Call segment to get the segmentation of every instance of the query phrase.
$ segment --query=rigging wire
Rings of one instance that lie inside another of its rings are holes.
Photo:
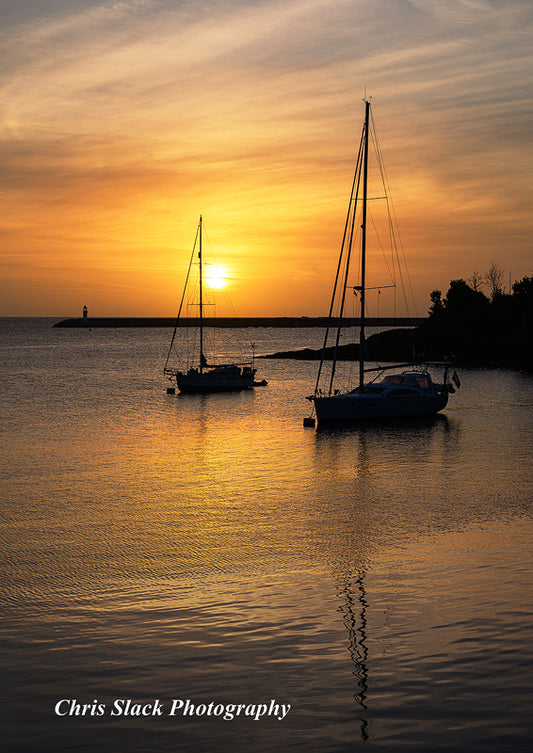
[[[163,371],[168,375],[174,371],[168,368],[171,357],[177,357],[174,352],[177,341],[177,330],[182,316],[197,317],[199,282],[199,267],[194,263],[199,240],[200,225],[198,225],[180,301],[171,341]],[[219,352],[227,351],[228,343],[227,331],[210,326],[207,318],[204,322],[204,350],[209,362],[217,363]],[[198,331],[196,327],[185,326],[180,328],[182,332],[180,336],[180,354],[185,363],[191,364],[198,348],[197,337]],[[215,317],[217,309],[217,295],[215,290],[207,285],[203,289],[203,306],[212,307]],[[203,222],[203,242],[208,248],[207,256],[209,260],[207,264],[217,265],[217,259],[209,235]],[[236,313],[228,293],[221,292],[221,299],[227,309],[229,319],[236,319]],[[237,355],[241,364],[249,364],[253,359],[246,360],[242,346]],[[234,347],[234,341],[230,343]]]
[[[341,250],[337,266],[330,305],[327,324],[323,341],[322,352],[315,385],[315,392],[319,392],[319,387],[326,349],[335,314],[335,307],[338,302],[340,280],[345,279],[347,272],[346,258],[348,233],[350,228],[350,219],[352,212],[352,205],[355,206],[356,204],[360,180],[360,166],[362,161],[363,151],[363,137],[361,137],[352,183],[348,209],[341,245]],[[340,331],[342,322],[342,309],[338,314],[338,331]]]
[[[165,363],[164,372],[166,372],[171,355],[180,317],[184,302],[188,285],[189,278],[191,271],[200,230],[200,225],[197,229],[186,276],[185,285],[184,285],[176,319],[170,345]]]
[[[389,234],[392,253],[393,266],[396,260],[400,283],[407,315],[410,313],[409,304],[407,297],[407,289],[409,291],[414,311],[416,315],[416,304],[411,280],[403,246],[399,232],[399,225],[391,195],[390,186],[383,158],[383,154],[372,110],[370,114],[372,139],[374,147],[379,171],[383,188],[384,188],[389,220]],[[404,269],[407,283],[404,280]]]
[[[341,340],[342,321],[346,302],[346,289],[352,286],[354,293],[361,291],[360,304],[364,291],[369,289],[363,279],[362,258],[362,249],[358,237],[359,226],[369,224],[363,220],[356,225],[356,220],[361,199],[359,193],[362,182],[362,173],[364,152],[371,142],[383,196],[370,198],[366,195],[366,208],[390,277],[394,285],[378,285],[378,311],[380,287],[394,287],[394,315],[396,315],[396,278],[398,276],[407,316],[410,312],[409,292],[415,314],[416,306],[412,285],[399,232],[399,228],[393,203],[387,175],[385,170],[382,152],[371,108],[368,127],[363,126],[341,246],[335,277],[327,323],[315,387],[315,394],[333,395],[333,386],[337,365],[338,348]],[[368,211],[369,202],[377,198],[385,200],[388,220],[386,225],[391,253],[389,263],[374,217]],[[322,374],[330,332],[334,329],[334,320],[338,317],[331,369],[325,392],[320,389]],[[360,283],[354,286],[348,285],[348,270],[353,244],[358,239]],[[359,348],[364,347],[364,343],[359,342]]]

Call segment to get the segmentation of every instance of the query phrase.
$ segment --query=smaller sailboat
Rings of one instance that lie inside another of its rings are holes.
[[[209,303],[204,300],[203,220],[201,215],[199,223],[173,334],[163,373],[171,380],[175,382],[180,393],[206,393],[244,390],[256,386],[253,350],[251,361],[244,363],[210,363],[206,353],[206,330],[207,324],[204,309]],[[192,284],[192,269],[195,264],[196,249],[198,262],[198,299],[193,305],[198,307],[198,322],[196,346],[189,364],[179,367],[172,367],[170,363],[173,356],[177,333],[186,297]]]
[[[365,367],[366,344],[365,335],[366,301],[367,227],[369,156],[371,117],[370,101],[365,99],[365,114],[359,150],[331,303],[320,364],[314,394],[307,398],[313,402],[318,425],[330,423],[352,423],[372,419],[408,418],[434,415],[447,405],[449,394],[455,391],[448,379],[450,362],[420,365],[404,364],[382,367]],[[335,386],[337,359],[346,300],[346,292],[350,288],[360,298],[359,374],[356,385],[341,390]],[[360,227],[361,232],[360,239],[360,280],[357,286],[349,283],[350,264],[355,235]],[[324,387],[322,381],[326,350],[330,331],[337,329],[330,374]],[[444,366],[443,382],[433,382],[429,366]],[[377,157],[378,171],[381,175],[385,194],[387,189],[383,179],[381,156]],[[387,369],[394,369],[400,373],[386,375],[378,380]],[[304,425],[314,425],[314,417],[304,418]],[[452,378],[456,385],[461,385],[455,372]],[[366,379],[370,371],[375,373],[374,379]],[[378,140],[374,133],[374,143],[377,149]],[[336,327],[332,321],[337,317]]]

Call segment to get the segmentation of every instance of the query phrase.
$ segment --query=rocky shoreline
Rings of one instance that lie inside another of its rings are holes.
[[[365,359],[371,361],[407,361],[414,360],[415,352],[415,329],[395,329],[371,335],[367,338]],[[271,354],[259,356],[258,358],[312,360],[320,360],[323,348],[316,349],[304,348],[299,350],[281,351]],[[359,346],[356,342],[337,346],[337,360],[351,361],[359,359]],[[335,350],[334,346],[328,346],[323,353],[326,360],[331,360]]]
[[[468,340],[457,341],[458,347],[446,347],[449,341],[435,336],[430,327],[423,325],[417,328],[389,330],[369,336],[366,341],[365,360],[380,363],[406,362],[419,363],[448,360],[459,366],[478,368],[500,367],[533,371],[533,350],[531,340],[531,335],[520,337],[520,333],[513,333],[506,337],[498,338],[489,333],[486,338],[479,337]],[[304,348],[290,351],[282,351],[257,357],[276,359],[321,360],[322,349]],[[338,345],[337,360],[351,361],[359,359],[359,345],[355,343]],[[329,345],[324,352],[325,360],[333,359],[334,347]]]

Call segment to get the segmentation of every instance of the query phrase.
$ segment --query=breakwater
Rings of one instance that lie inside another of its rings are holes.
[[[176,322],[176,318],[156,317],[90,317],[86,319],[80,317],[67,319],[59,321],[52,326],[57,327],[71,328],[164,327],[195,327],[199,326],[199,319],[195,317],[183,317]],[[299,317],[215,317],[204,319],[204,326],[211,327],[241,328],[256,327],[302,328],[323,327],[327,325],[327,317],[312,317],[303,316]],[[368,327],[414,327],[423,322],[425,318],[415,317],[370,317],[365,320]],[[344,327],[358,326],[360,320],[356,318],[346,318],[343,323]]]

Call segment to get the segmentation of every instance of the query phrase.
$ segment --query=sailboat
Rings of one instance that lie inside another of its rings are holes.
[[[204,310],[208,303],[204,299],[203,221],[201,215],[198,227],[174,330],[163,373],[171,380],[175,382],[180,393],[204,393],[245,390],[258,385],[255,379],[256,370],[254,366],[253,349],[251,361],[246,363],[210,363],[206,355],[205,331],[207,323]],[[198,301],[193,305],[198,306],[198,331],[197,347],[194,357],[194,361],[187,366],[176,368],[169,365],[172,357],[175,340],[183,308],[190,285],[192,267],[195,263],[196,248],[198,263]],[[169,392],[175,391],[172,387]]]
[[[363,420],[426,416],[434,415],[447,405],[449,393],[456,391],[448,378],[450,362],[420,365],[404,364],[382,367],[366,367],[365,360],[366,353],[365,326],[367,285],[366,281],[367,249],[369,150],[371,118],[371,104],[369,99],[365,99],[365,112],[360,144],[330,308],[323,349],[314,392],[308,399],[313,402],[318,424],[337,423],[356,423]],[[346,292],[350,287],[359,298],[360,306],[359,372],[357,383],[343,390],[335,387],[337,359],[346,300]],[[359,228],[356,219],[360,224],[360,282],[356,285],[349,285],[349,274],[354,238]],[[323,370],[327,345],[331,330],[335,329],[333,318],[337,318],[335,344],[329,377],[323,388]],[[443,382],[434,382],[428,369],[434,366],[444,367]],[[304,425],[314,425],[314,417],[304,418]],[[382,376],[388,369],[394,369],[397,373]],[[455,373],[452,378],[458,387],[460,380]],[[379,171],[383,175],[380,157],[378,163]],[[375,371],[372,380],[366,376]]]

